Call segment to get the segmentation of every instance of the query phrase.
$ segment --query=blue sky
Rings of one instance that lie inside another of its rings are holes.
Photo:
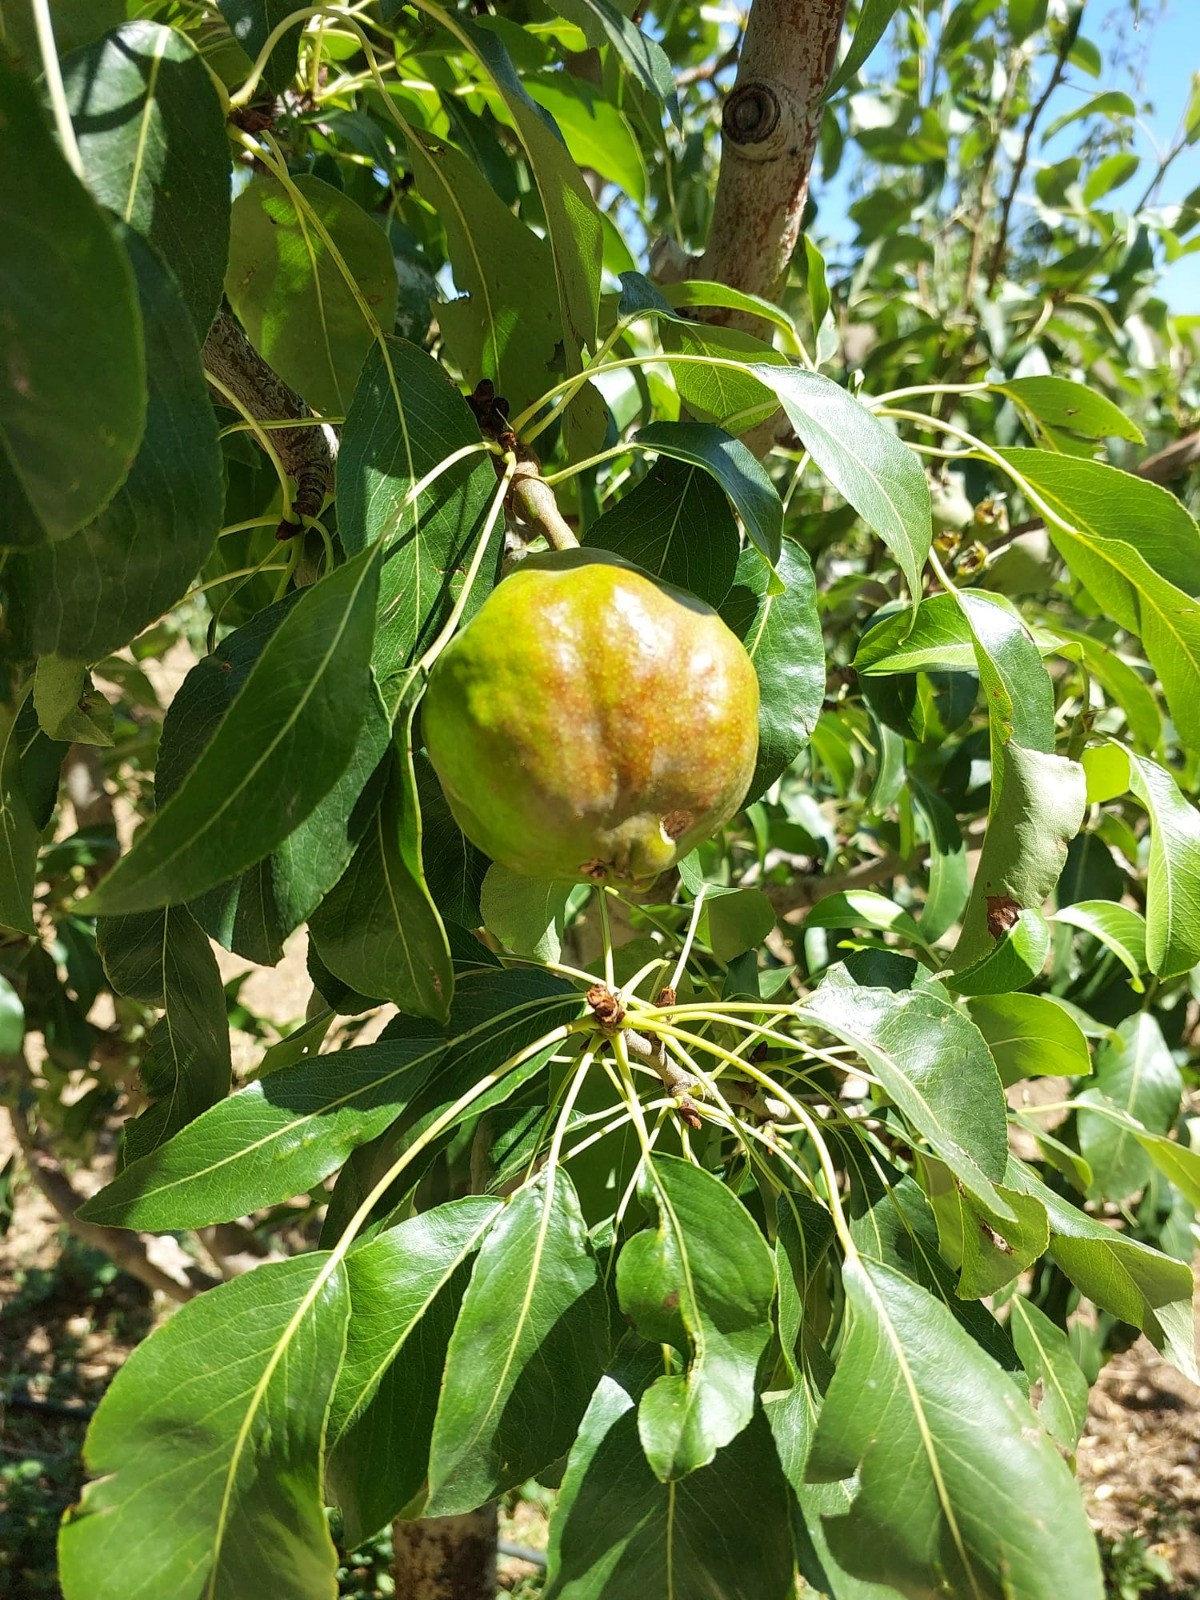
[[[1132,36],[1139,54],[1144,52],[1142,67],[1142,94],[1154,107],[1137,129],[1134,150],[1142,156],[1147,175],[1137,174],[1128,187],[1131,201],[1141,192],[1157,157],[1155,147],[1166,148],[1174,138],[1190,92],[1191,74],[1200,69],[1200,0],[1168,0],[1160,11],[1155,0],[1142,0],[1146,19]],[[1175,311],[1200,314],[1200,252],[1184,258],[1168,269],[1162,281],[1162,293]],[[1172,166],[1159,193],[1159,203],[1177,203],[1200,183],[1200,143],[1185,150]],[[1109,67],[1102,87],[1123,88],[1139,99],[1135,85]],[[1129,0],[1114,0],[1107,10],[1116,16],[1129,14]],[[1103,49],[1106,31],[1088,20],[1086,29]]]
[[[1048,126],[1056,116],[1105,89],[1120,89],[1151,108],[1138,121],[1133,149],[1142,159],[1138,170],[1124,187],[1113,191],[1113,201],[1133,204],[1144,189],[1162,150],[1172,143],[1189,96],[1192,73],[1200,69],[1200,0],[1141,0],[1142,22],[1134,21],[1134,0],[1091,0],[1083,31],[1105,55],[1105,66],[1098,80],[1072,67],[1043,117],[1042,126]],[[1161,282],[1161,292],[1175,311],[1200,314],[1200,257],[1199,253],[1181,259],[1166,270]],[[1156,198],[1160,205],[1177,203],[1200,184],[1200,147],[1199,143],[1182,152],[1169,171]],[[844,237],[852,230],[844,215],[849,198],[844,168],[832,184],[819,187],[816,194],[821,210],[817,231]],[[1059,159],[1069,152],[1077,126],[1043,145],[1035,139],[1032,162],[1022,191],[1030,190],[1034,163],[1040,158]],[[1108,58],[1123,30],[1123,61],[1118,65]],[[878,68],[879,56],[865,70],[868,81]]]

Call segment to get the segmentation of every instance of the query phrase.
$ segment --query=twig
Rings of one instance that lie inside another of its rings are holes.
[[[305,402],[286,384],[256,350],[236,320],[226,310],[219,311],[211,326],[203,348],[204,365],[258,422],[311,418],[312,414]],[[310,425],[298,427],[272,429],[271,439],[286,472],[297,484],[291,518],[281,521],[276,536],[287,539],[301,530],[303,519],[317,517],[332,486],[335,455],[335,437],[331,428]]]
[[[1200,462],[1200,428],[1146,458],[1133,469],[1137,475],[1150,481],[1163,485],[1176,481],[1186,475],[1191,468]]]
[[[1013,206],[1028,161],[1034,133],[1039,120],[1063,76],[1069,55],[1079,31],[1084,7],[1082,3],[1070,14],[1064,26],[1053,70],[1042,94],[1034,105],[1025,126],[1022,141],[1003,203],[998,231],[990,262],[986,286],[989,292],[993,289],[1003,267]]]
[[[922,864],[928,857],[930,845],[920,844],[907,858],[894,851],[871,858],[839,873],[803,875],[776,887],[766,886],[765,892],[779,915],[788,921],[799,921],[804,911],[828,895],[866,888],[908,871]],[[981,819],[966,830],[964,840],[967,850],[978,847],[986,830],[986,819]]]
[[[532,524],[543,534],[553,549],[564,550],[578,547],[579,540],[559,509],[553,487],[542,478],[538,460],[527,450],[518,462],[512,483],[511,496],[516,508],[523,519]]]
[[[703,82],[711,82],[724,70],[737,64],[740,52],[741,38],[740,34],[732,44],[719,56],[709,61],[681,71],[677,74],[675,80],[677,88],[681,89]]]
[[[56,1158],[40,1144],[19,1096],[12,1096],[6,1106],[15,1138],[24,1156],[33,1182],[70,1231],[85,1243],[100,1249],[121,1269],[147,1286],[181,1303],[220,1281],[186,1258],[178,1245],[166,1239],[151,1240],[136,1232],[102,1226],[80,1219],[76,1213],[84,1200]],[[151,1259],[151,1251],[174,1255],[174,1273]]]
[[[975,284],[983,251],[984,223],[993,203],[992,182],[1006,120],[1016,87],[1026,64],[1024,51],[1018,49],[1010,52],[1005,87],[997,112],[994,134],[985,157],[980,181],[978,211],[971,224],[971,243],[962,296],[964,306],[969,308],[974,294]]]

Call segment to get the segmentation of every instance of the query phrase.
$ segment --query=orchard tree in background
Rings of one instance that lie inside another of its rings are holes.
[[[1099,1600],[1101,1566],[1071,1470],[1092,1379],[1139,1331],[1195,1381],[1191,1279],[1200,1160],[1193,1142],[1200,904],[1200,534],[1195,521],[1198,318],[1171,314],[1155,280],[1200,241],[1200,194],[1164,203],[1200,138],[1200,94],[1180,78],[1180,129],[1154,166],[1131,147],[1140,106],[1126,30],[1092,0],[755,0],[744,18],[685,1],[503,0],[491,4],[5,0],[0,87],[0,1035],[8,1110],[30,1174],[75,1230],[180,1304],[117,1374],[87,1435],[88,1486],[60,1536],[65,1600],[309,1600],[335,1594],[339,1555],[394,1521],[398,1594],[476,1600],[493,1589],[496,1501],[532,1479],[556,1492],[545,1594],[563,1600],[786,1600],[800,1576],[833,1599]],[[293,1028],[270,1030],[222,982],[212,941],[268,968],[303,927],[313,996]],[[854,238],[835,248],[812,200],[841,169]],[[119,1123],[116,1174],[84,1203],[80,1164],[105,1158]],[[262,1041],[250,1069],[231,1071],[230,1026]]]

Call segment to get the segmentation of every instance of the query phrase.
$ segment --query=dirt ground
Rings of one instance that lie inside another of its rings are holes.
[[[1142,1339],[1126,1353],[1116,1357],[1106,1366],[1091,1396],[1088,1423],[1078,1452],[1079,1475],[1086,1489],[1089,1512],[1098,1531],[1115,1541],[1134,1533],[1145,1537],[1151,1549],[1165,1558],[1173,1570],[1173,1586],[1159,1593],[1200,1600],[1200,1393]]]

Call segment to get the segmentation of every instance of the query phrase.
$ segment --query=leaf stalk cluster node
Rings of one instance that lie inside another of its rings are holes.
[[[626,1008],[619,996],[603,983],[595,983],[587,990],[585,998],[602,1033],[609,1037],[619,1032],[629,1053],[653,1068],[670,1094],[675,1098],[678,1117],[693,1131],[700,1131],[704,1123],[694,1098],[703,1096],[703,1084],[668,1057],[662,1038],[645,1036],[628,1024]],[[664,987],[657,999],[659,1006],[675,1003],[675,990]]]

